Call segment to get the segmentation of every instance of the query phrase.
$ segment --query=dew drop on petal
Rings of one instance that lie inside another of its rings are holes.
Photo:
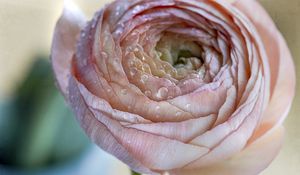
[[[132,13],[135,14],[142,10],[144,8],[140,5],[137,5],[133,8]]]
[[[107,59],[108,58],[108,54],[105,52],[101,52],[101,55],[103,59]]]
[[[141,77],[141,81],[142,83],[146,83],[148,79],[148,75],[143,74]]]
[[[117,59],[119,58],[114,58],[113,60],[113,64],[116,69],[118,69],[120,64],[119,60]]]
[[[132,68],[130,71],[130,75],[132,76],[136,75],[138,71],[137,70],[136,68]]]
[[[183,114],[181,113],[183,112],[177,111],[179,112],[176,112],[175,116],[176,114],[176,118],[177,117]]]
[[[157,93],[157,97],[160,98],[165,98],[168,94],[168,89],[165,87],[163,87],[159,89]]]
[[[156,112],[155,117],[159,118],[157,117],[159,117],[160,107],[158,104],[155,108],[155,114]]]
[[[186,109],[190,109],[191,105],[192,104],[186,104],[185,107]]]
[[[161,52],[157,52],[158,57],[161,57],[162,55],[162,53]]]
[[[130,61],[129,59],[129,64],[130,66],[134,66],[135,65],[135,61],[131,59]]]
[[[96,26],[96,22],[92,22],[91,28],[94,29]]]
[[[121,92],[121,94],[126,95],[127,95],[127,89],[122,89]]]
[[[151,91],[148,90],[144,92],[147,97],[151,97]]]
[[[206,69],[205,71],[205,66],[201,66],[201,67],[198,71],[197,77],[203,79],[203,78],[205,75]]]
[[[123,23],[119,23],[121,24],[118,24],[114,32],[114,34],[119,35],[123,33],[125,27]]]
[[[173,99],[173,96],[169,96],[166,98],[170,99]]]

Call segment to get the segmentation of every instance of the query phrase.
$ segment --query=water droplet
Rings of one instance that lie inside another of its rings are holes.
[[[119,5],[117,6],[116,7],[116,11],[119,11],[117,12],[121,11],[121,8],[123,8]]]
[[[168,94],[168,89],[165,87],[163,87],[159,89],[157,95],[157,97],[161,99],[161,98],[165,98]]]
[[[183,114],[181,113],[183,112],[177,111],[179,112],[176,112],[175,116],[176,114],[176,118],[177,117]]]
[[[157,52],[158,57],[161,57],[162,55],[162,53],[161,52]]]
[[[170,99],[173,99],[173,96],[169,96],[166,98]]]
[[[160,106],[157,105],[155,108],[155,117],[158,118],[159,118],[159,113],[160,115],[159,111],[160,113]]]
[[[136,75],[138,71],[137,70],[136,68],[132,68],[130,71],[130,75],[132,76]]]
[[[147,97],[151,97],[151,91],[148,90],[144,92]]]
[[[81,37],[85,37],[86,36],[85,32],[82,32],[81,35]]]
[[[117,69],[118,69],[120,64],[118,58],[114,58],[113,61],[113,66]]]
[[[133,8],[132,13],[134,13],[135,14],[142,10],[144,8],[140,5],[137,5]]]
[[[186,109],[190,109],[191,105],[192,104],[186,104],[185,107]]]
[[[143,55],[142,57],[142,61],[146,61],[146,59]]]
[[[148,79],[148,75],[143,74],[141,77],[141,81],[142,83],[146,83]]]
[[[129,59],[129,64],[130,66],[134,66],[135,62],[132,58],[130,61]]]
[[[205,77],[205,73],[206,71],[205,66],[201,66],[201,67],[198,71],[197,78],[199,78],[203,79],[204,75]]]
[[[101,55],[103,59],[107,59],[108,58],[108,54],[105,52],[101,52]]]
[[[171,84],[175,84],[169,79],[164,80],[167,82],[165,83]]]
[[[96,22],[92,22],[91,29],[92,27],[92,29],[96,27]]]
[[[164,72],[165,70],[163,66],[160,66],[159,69],[160,71]]]
[[[119,28],[118,26],[114,32],[114,34],[118,35],[122,34],[122,33],[124,29],[122,26],[119,26]]]
[[[121,92],[121,94],[126,95],[127,95],[127,89],[122,89]]]

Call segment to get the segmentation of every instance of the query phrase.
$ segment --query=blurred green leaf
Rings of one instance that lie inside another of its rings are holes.
[[[131,175],[142,175],[134,171],[131,171]]]
[[[81,153],[85,149],[89,142],[83,132],[77,124],[70,110],[65,104],[63,97],[58,91],[54,84],[54,79],[50,63],[47,59],[39,58],[33,65],[28,74],[15,93],[15,97],[11,103],[7,103],[2,105],[0,121],[1,132],[0,149],[0,163],[15,165],[28,168],[34,168],[48,165],[50,163],[55,163],[69,160]]]

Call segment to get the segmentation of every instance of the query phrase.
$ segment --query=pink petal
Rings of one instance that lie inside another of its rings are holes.
[[[65,1],[65,5],[63,13],[56,25],[53,38],[51,53],[52,64],[56,79],[57,79],[58,85],[65,97],[67,97],[68,91],[68,81],[70,73],[71,61],[76,49],[77,36],[80,32],[81,29],[85,23],[85,18],[83,14],[76,6],[72,1]]]
[[[219,163],[212,166],[206,167],[199,169],[183,170],[185,169],[174,171],[169,174],[176,175],[200,175],[198,174],[205,175],[221,175],[219,174],[226,175],[256,175],[266,168],[276,156],[281,148],[284,135],[284,131],[283,127],[277,127],[267,134],[264,135],[242,151],[242,152],[231,158],[225,161]]]
[[[258,32],[261,37],[263,42],[266,47],[267,54],[269,59],[271,75],[271,98],[267,108],[264,113],[262,122],[261,126],[251,140],[254,140],[269,130],[276,125],[280,125],[283,121],[287,115],[291,105],[295,92],[295,69],[291,55],[286,43],[284,39],[274,24],[272,20],[265,10],[261,6],[259,3],[253,0],[237,0],[233,5],[243,12],[250,19],[257,29]]]
[[[83,98],[84,96],[80,93],[79,88],[77,82],[74,78],[70,78],[70,84],[69,88],[70,94],[70,103],[76,115],[77,119],[86,133],[91,139],[95,143],[104,150],[114,155],[122,161],[127,163],[133,170],[147,173],[151,173],[151,171],[139,161],[135,159],[132,155],[114,135],[110,131],[107,127],[96,119],[94,115],[91,111],[86,104],[85,100]]]
[[[190,145],[174,140],[160,136],[154,135],[134,129],[123,127],[118,121],[111,119],[110,114],[104,113],[87,106],[86,102],[84,98],[88,94],[81,94],[76,80],[70,78],[70,98],[71,104],[77,115],[79,121],[89,137],[103,149],[111,153],[130,166],[131,168],[139,170],[141,172],[150,172],[145,166],[155,170],[163,170],[176,168],[180,168],[191,161],[208,152],[208,149],[204,147]],[[173,161],[168,161],[171,156]]]
[[[198,119],[191,119],[186,121],[180,122],[168,122],[139,124],[135,124],[127,126],[128,127],[138,129],[138,130],[158,135],[177,140],[184,142],[186,142],[203,133],[212,127],[213,123],[216,119],[216,115],[209,115],[209,116],[197,118]]]
[[[250,112],[242,110],[233,117],[229,119],[226,123],[216,127],[222,130],[215,130],[210,133],[214,134],[209,137],[205,140],[201,136],[197,139],[191,142],[197,145],[202,141],[204,145],[214,140],[218,139],[218,136],[222,138],[217,144],[212,147],[211,145],[205,145],[212,149],[209,153],[188,165],[187,168],[197,168],[213,164],[222,161],[226,161],[226,159],[242,150],[245,147],[248,140],[251,136],[258,123],[261,112],[261,106],[263,101],[264,93],[258,92],[259,96],[258,96],[254,107],[250,108]],[[249,105],[246,105],[249,111]]]

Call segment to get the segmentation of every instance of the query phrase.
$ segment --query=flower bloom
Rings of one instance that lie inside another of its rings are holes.
[[[282,125],[291,105],[295,89],[295,73],[292,58],[283,38],[268,15],[258,2],[250,0],[121,0],[111,3],[100,10],[90,22],[86,22],[85,17],[74,4],[68,4],[56,26],[52,49],[52,63],[60,89],[76,114],[78,121],[92,141],[127,164],[135,171],[150,174],[161,174],[166,172],[176,175],[196,175],[200,174],[217,175],[254,175],[266,168],[278,153],[282,143],[284,131]]]

